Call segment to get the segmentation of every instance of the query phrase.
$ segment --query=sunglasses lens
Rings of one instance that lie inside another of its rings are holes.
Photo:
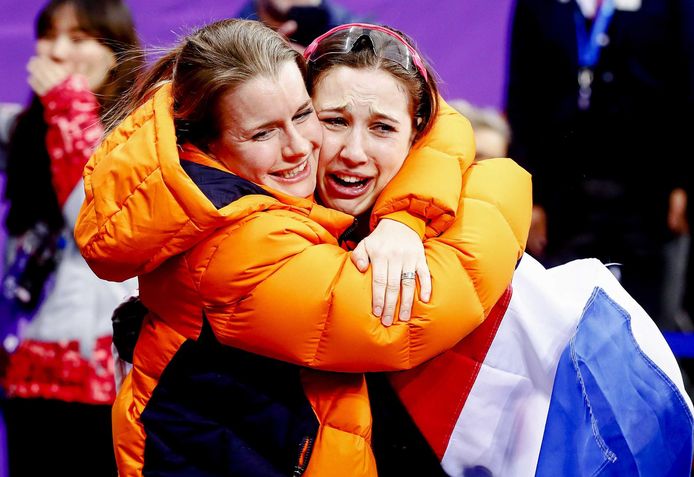
[[[379,47],[379,52],[377,53],[380,57],[388,59],[398,64],[407,70],[415,71],[410,51],[395,39],[390,37],[388,37],[383,39],[382,43]]]
[[[411,52],[401,40],[382,31],[366,28],[353,26],[351,28],[337,32],[332,35],[335,40],[340,39],[340,41],[320,42],[307,58],[310,61],[316,61],[327,55],[349,53],[363,41],[367,41],[370,47],[378,57],[392,61],[409,71],[421,71],[418,66],[414,64]]]

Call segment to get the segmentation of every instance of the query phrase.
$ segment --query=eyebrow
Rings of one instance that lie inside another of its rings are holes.
[[[401,122],[395,118],[384,113],[383,112],[375,111],[371,108],[371,113],[377,118],[381,119],[385,119],[396,124],[397,124]]]
[[[387,120],[396,124],[400,124],[400,121],[393,117],[387,114],[377,110],[375,110],[371,106],[369,110],[370,115],[374,116],[378,119],[383,119]],[[346,104],[341,105],[324,109],[321,109],[321,113],[329,112],[340,113],[350,110],[350,107]]]
[[[253,127],[248,130],[244,130],[244,134],[250,134],[255,131],[259,129],[264,129],[269,127],[273,127],[281,124],[282,120],[272,120],[265,123]],[[300,112],[310,107],[311,103],[311,99],[307,99],[304,103],[297,108],[296,113]]]
[[[82,27],[78,26],[71,28],[67,31],[68,34],[81,33],[91,36],[93,36],[87,30]],[[48,28],[43,32],[43,35],[52,34],[56,33],[57,29],[52,26]]]

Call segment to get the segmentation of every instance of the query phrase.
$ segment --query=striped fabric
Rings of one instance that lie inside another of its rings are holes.
[[[626,292],[608,270],[598,260],[581,260],[547,270],[529,256],[524,257],[514,277],[512,295],[507,294],[484,324],[451,351],[427,363],[415,374],[404,373],[392,380],[406,406],[439,457],[446,472],[453,476],[590,476],[597,475],[688,476],[692,465],[693,433],[692,403],[686,394],[677,363],[664,338],[648,315]]]

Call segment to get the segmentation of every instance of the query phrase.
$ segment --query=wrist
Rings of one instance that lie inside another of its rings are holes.
[[[76,74],[72,75],[69,75],[46,91],[43,95],[38,95],[45,106],[50,101],[60,100],[62,102],[64,98],[69,98],[79,96],[87,93],[91,94],[87,78],[83,75]]]
[[[381,217],[380,220],[388,219],[395,221],[404,225],[410,228],[422,239],[425,235],[426,228],[426,224],[424,220],[412,215],[406,211],[396,211]]]

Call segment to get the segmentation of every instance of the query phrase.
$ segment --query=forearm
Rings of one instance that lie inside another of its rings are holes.
[[[466,177],[463,201],[459,204],[458,217],[447,232],[425,244],[433,281],[433,294],[429,304],[415,300],[411,320],[386,327],[371,312],[371,273],[360,273],[340,248],[330,244],[310,245],[310,233],[300,238],[283,235],[284,246],[273,240],[275,250],[285,249],[294,251],[282,256],[266,257],[266,265],[254,266],[239,261],[231,246],[225,256],[225,247],[218,247],[210,279],[217,284],[234,283],[240,288],[234,295],[216,299],[216,305],[206,306],[207,315],[218,337],[226,344],[274,358],[324,370],[354,372],[408,369],[450,348],[478,325],[511,282],[512,275],[525,244],[531,209],[529,175],[509,160],[494,160],[475,167]],[[229,243],[244,243],[249,240],[264,250],[263,237],[271,236],[269,230],[261,228],[244,237],[228,237]],[[500,173],[516,186],[511,187],[498,177]],[[236,260],[237,271],[229,269],[229,263]],[[213,285],[201,285],[200,289],[211,290]]]

